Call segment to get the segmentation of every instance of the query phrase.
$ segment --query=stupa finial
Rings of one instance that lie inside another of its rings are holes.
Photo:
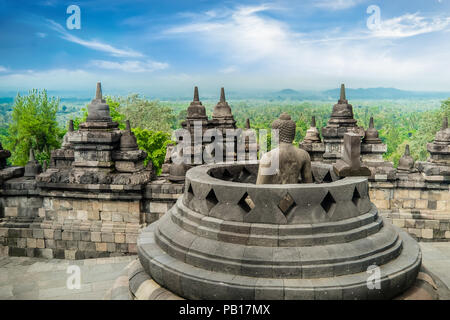
[[[226,102],[225,95],[224,87],[222,87],[221,90],[220,98],[220,102]]]
[[[130,122],[129,120],[126,120],[126,131],[130,132],[131,131],[131,127]]]
[[[448,128],[448,117],[444,117],[443,120],[442,126],[442,130],[444,130]]]
[[[245,129],[250,129],[250,121],[248,117],[246,120],[245,127]]]
[[[102,100],[102,95],[101,82],[97,82],[96,93],[96,99],[98,100]]]
[[[311,127],[316,127],[316,120],[315,116],[312,116],[311,121]]]
[[[344,84],[341,84],[340,95],[340,101],[346,101],[346,97],[345,86]]]
[[[31,147],[29,153],[29,162],[31,161],[35,161],[34,151]]]
[[[406,144],[405,148],[405,152],[404,155],[406,156],[410,156],[410,149],[409,144]]]
[[[69,132],[73,132],[74,130],[74,124],[73,120],[69,120],[68,130]]]
[[[195,86],[194,91],[194,96],[193,101],[197,101],[196,102],[200,101],[199,99],[199,95],[198,88],[199,87]]]
[[[369,124],[369,128],[374,128],[374,120],[372,115],[370,118]]]

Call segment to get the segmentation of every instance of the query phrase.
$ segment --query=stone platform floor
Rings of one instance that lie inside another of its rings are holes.
[[[46,259],[22,257],[0,257],[0,300],[11,299],[26,300],[31,299],[48,300],[102,300],[107,291],[111,289],[115,280],[129,263],[137,258],[137,256],[131,256],[78,260]],[[81,283],[80,288],[71,290],[67,288],[67,280],[73,273],[67,273],[68,267],[73,265],[79,266]]]
[[[135,256],[118,257],[80,260],[73,261],[54,259],[49,260],[45,259],[21,257],[0,257],[0,300],[11,299],[37,299],[44,300],[48,299],[89,300],[101,300],[128,264],[137,258]],[[437,276],[450,288],[450,242],[424,242],[420,243],[423,254],[423,263],[426,268]],[[68,289],[66,284],[69,276],[67,270],[70,265],[76,265],[80,267],[81,275],[81,285],[79,289]]]
[[[450,242],[420,242],[420,246],[422,250],[423,258],[423,265],[436,276],[450,289]]]

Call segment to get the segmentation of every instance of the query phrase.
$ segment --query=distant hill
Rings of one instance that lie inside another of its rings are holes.
[[[409,91],[401,90],[394,88],[386,88],[380,87],[378,88],[360,88],[356,89],[348,88],[346,90],[346,94],[348,99],[445,99],[450,97],[450,92],[431,92]],[[339,97],[340,89],[336,88],[331,90],[323,91],[324,95],[331,99]]]
[[[346,95],[349,100],[357,100],[361,99],[376,100],[380,100],[387,99],[391,100],[402,99],[446,99],[450,97],[450,92],[431,92],[409,91],[392,88],[386,88],[380,87],[378,88],[360,88],[356,89],[350,88],[346,88]],[[321,91],[299,91],[292,89],[285,89],[267,94],[265,98],[269,99],[288,100],[331,100],[333,101],[338,99],[340,94],[340,88]]]

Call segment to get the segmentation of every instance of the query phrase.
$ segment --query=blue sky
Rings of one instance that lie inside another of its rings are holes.
[[[196,84],[206,93],[215,93],[221,85],[232,91],[252,92],[290,88],[302,90],[318,90],[334,88],[344,81],[349,87],[393,87],[409,90],[450,91],[450,0],[397,1],[357,0],[251,1],[193,1],[189,0],[131,1],[120,0],[78,1],[72,2],[48,0],[22,1],[0,1],[0,92],[45,88],[54,91],[77,92],[91,92],[97,81],[102,81],[106,91],[121,94],[128,92],[140,92],[152,95],[185,95]],[[68,30],[66,8],[74,3],[81,9],[81,29]],[[367,25],[368,8],[374,4],[381,10],[379,23]]]

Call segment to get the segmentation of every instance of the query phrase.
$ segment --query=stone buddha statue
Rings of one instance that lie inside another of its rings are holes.
[[[264,155],[260,161],[256,184],[285,184],[308,183],[312,183],[311,162],[308,152],[297,147],[292,144],[295,136],[296,128],[296,124],[287,113],[282,113],[279,118],[273,122],[272,129],[279,130],[279,146]]]

